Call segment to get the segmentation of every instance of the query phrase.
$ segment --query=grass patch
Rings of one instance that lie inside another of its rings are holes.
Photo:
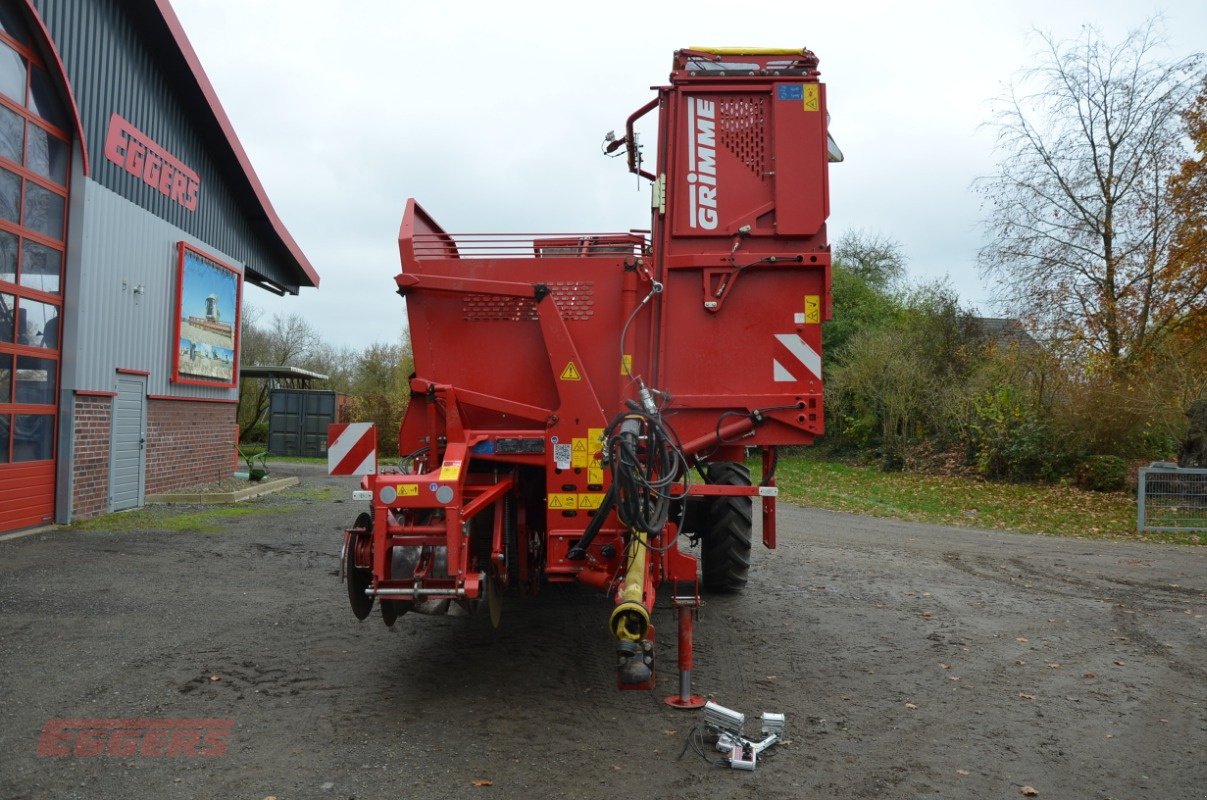
[[[267,448],[263,445],[252,444],[239,446],[239,453],[241,464],[245,467],[249,459],[256,458],[267,453],[265,461],[269,465],[276,463],[321,464],[327,464],[327,456],[313,457],[293,456],[275,455],[267,452]]]
[[[783,500],[817,508],[937,524],[998,529],[1061,536],[1200,544],[1207,543],[1207,535],[1182,532],[1137,534],[1136,530],[1136,502],[1130,494],[1090,492],[1066,486],[999,483],[968,478],[905,473],[885,473],[876,468],[819,460],[813,455],[781,455],[777,471],[777,483]],[[752,471],[758,474],[760,463],[752,463]]]
[[[199,532],[212,533],[221,531],[223,521],[265,513],[271,510],[279,511],[280,507],[259,504],[241,503],[232,505],[219,505],[183,510],[177,505],[152,506],[124,512],[112,513],[66,526],[66,530],[78,532],[122,532],[134,530],[161,530],[177,532]]]
[[[339,499],[347,499],[350,495],[345,487],[314,487],[296,488],[286,490],[285,495],[288,499],[293,500],[324,502],[329,502]]]
[[[267,462],[270,467],[275,463],[317,464],[327,465],[328,461],[327,457],[278,456],[270,454],[267,458]]]
[[[268,513],[280,514],[299,511],[308,503],[333,501],[345,497],[346,491],[339,487],[293,487],[271,497],[261,497],[243,501],[210,505],[158,504],[132,510],[107,514],[88,520],[72,523],[64,528],[69,531],[86,532],[125,532],[143,530],[214,533],[222,532],[226,521]]]

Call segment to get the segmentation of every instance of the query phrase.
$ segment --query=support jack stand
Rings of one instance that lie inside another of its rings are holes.
[[[703,696],[691,694],[691,674],[693,653],[692,636],[693,618],[697,612],[698,602],[696,598],[673,597],[674,610],[678,617],[678,647],[679,693],[665,698],[664,703],[674,708],[683,709],[694,709],[703,707],[706,701]]]

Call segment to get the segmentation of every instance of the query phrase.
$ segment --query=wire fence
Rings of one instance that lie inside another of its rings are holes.
[[[1154,465],[1140,469],[1138,479],[1138,516],[1137,527],[1139,531],[1207,532],[1207,469],[1182,468],[1172,465]]]

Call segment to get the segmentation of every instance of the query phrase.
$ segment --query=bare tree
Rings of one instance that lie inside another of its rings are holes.
[[[895,287],[905,276],[906,259],[900,243],[885,234],[858,229],[845,232],[834,245],[834,261],[842,268],[857,276],[871,286],[883,291]]]
[[[243,305],[240,347],[240,362],[242,366],[302,366],[303,361],[313,354],[320,343],[319,335],[301,315],[294,314],[284,317],[275,314],[268,325],[261,324],[262,311],[245,301]],[[246,379],[242,381],[238,412],[241,440],[261,421],[269,406],[269,382],[262,379]]]
[[[1179,217],[1168,196],[1168,183],[1187,155],[1180,114],[1193,96],[1201,54],[1163,61],[1158,20],[1152,20],[1114,45],[1103,41],[1100,31],[1086,27],[1080,39],[1060,42],[1046,34],[1039,62],[1001,98],[995,125],[1002,157],[997,174],[977,181],[989,207],[987,226],[991,241],[980,253],[981,270],[996,283],[1003,307],[1028,321],[1049,338],[1066,343],[1078,354],[1098,353],[1115,370],[1142,356],[1159,335],[1179,323],[1195,298],[1185,296],[1179,269],[1169,256]]]

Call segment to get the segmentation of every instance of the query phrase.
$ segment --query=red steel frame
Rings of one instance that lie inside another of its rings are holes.
[[[765,481],[759,486],[684,484],[672,488],[676,497],[748,496],[761,498],[763,543],[776,547],[774,462],[777,445],[810,443],[822,431],[821,322],[830,312],[825,95],[810,51],[757,52],[679,51],[669,85],[629,118],[625,140],[631,170],[656,183],[651,240],[638,233],[601,234],[453,235],[443,231],[413,199],[408,202],[399,237],[403,271],[395,281],[407,304],[416,367],[410,405],[399,433],[400,452],[414,454],[414,473],[372,474],[361,480],[372,497],[372,530],[350,529],[345,536],[351,566],[372,576],[366,593],[380,600],[477,599],[491,580],[535,592],[541,581],[576,582],[613,594],[619,609],[635,602],[647,611],[642,639],[653,640],[650,618],[659,585],[670,582],[679,624],[680,673],[690,675],[693,618],[700,603],[697,558],[678,549],[678,520],[651,534],[644,549],[610,511],[582,560],[569,558],[612,484],[601,433],[641,386],[653,386],[686,458],[699,461],[744,461],[747,446],[762,447]],[[660,113],[657,172],[646,172],[636,155],[634,122],[656,108]],[[392,575],[391,552],[396,546],[445,553],[447,569],[428,556],[403,575]],[[674,705],[696,705],[687,682]]]
[[[76,157],[71,138],[73,132],[83,138],[73,100],[69,95],[67,111],[76,125],[75,131],[62,129],[32,111],[27,101],[34,69],[63,72],[52,46],[53,63],[48,64],[33,47],[22,43],[6,32],[0,30],[0,40],[28,62],[22,98],[12,98],[0,93],[0,105],[17,115],[25,125],[33,125],[65,143],[68,149],[66,176],[62,184],[27,167],[25,163],[28,135],[23,132],[19,161],[5,161],[3,168],[21,177],[21,194],[17,208],[24,209],[25,188],[31,183],[63,199],[63,236],[57,239],[10,221],[0,220],[0,228],[17,238],[17,273],[24,271],[24,247],[19,243],[24,239],[55,251],[59,256],[59,292],[47,292],[23,285],[19,276],[12,285],[0,281],[0,292],[16,297],[18,305],[26,299],[54,306],[59,320],[58,342],[55,348],[16,344],[15,338],[0,344],[0,364],[7,362],[13,378],[8,391],[16,393],[16,377],[22,357],[52,360],[56,395],[49,404],[17,403],[13,395],[0,397],[0,416],[8,417],[7,435],[0,444],[0,531],[49,522],[54,517],[60,406],[56,392],[61,380],[61,350],[64,333],[63,326],[65,251],[69,233],[69,202],[71,186],[71,159]],[[16,435],[16,418],[19,414],[52,417],[51,458],[35,461],[9,462]],[[50,41],[35,14],[39,30],[30,33],[45,43]],[[88,162],[83,154],[85,170]]]

